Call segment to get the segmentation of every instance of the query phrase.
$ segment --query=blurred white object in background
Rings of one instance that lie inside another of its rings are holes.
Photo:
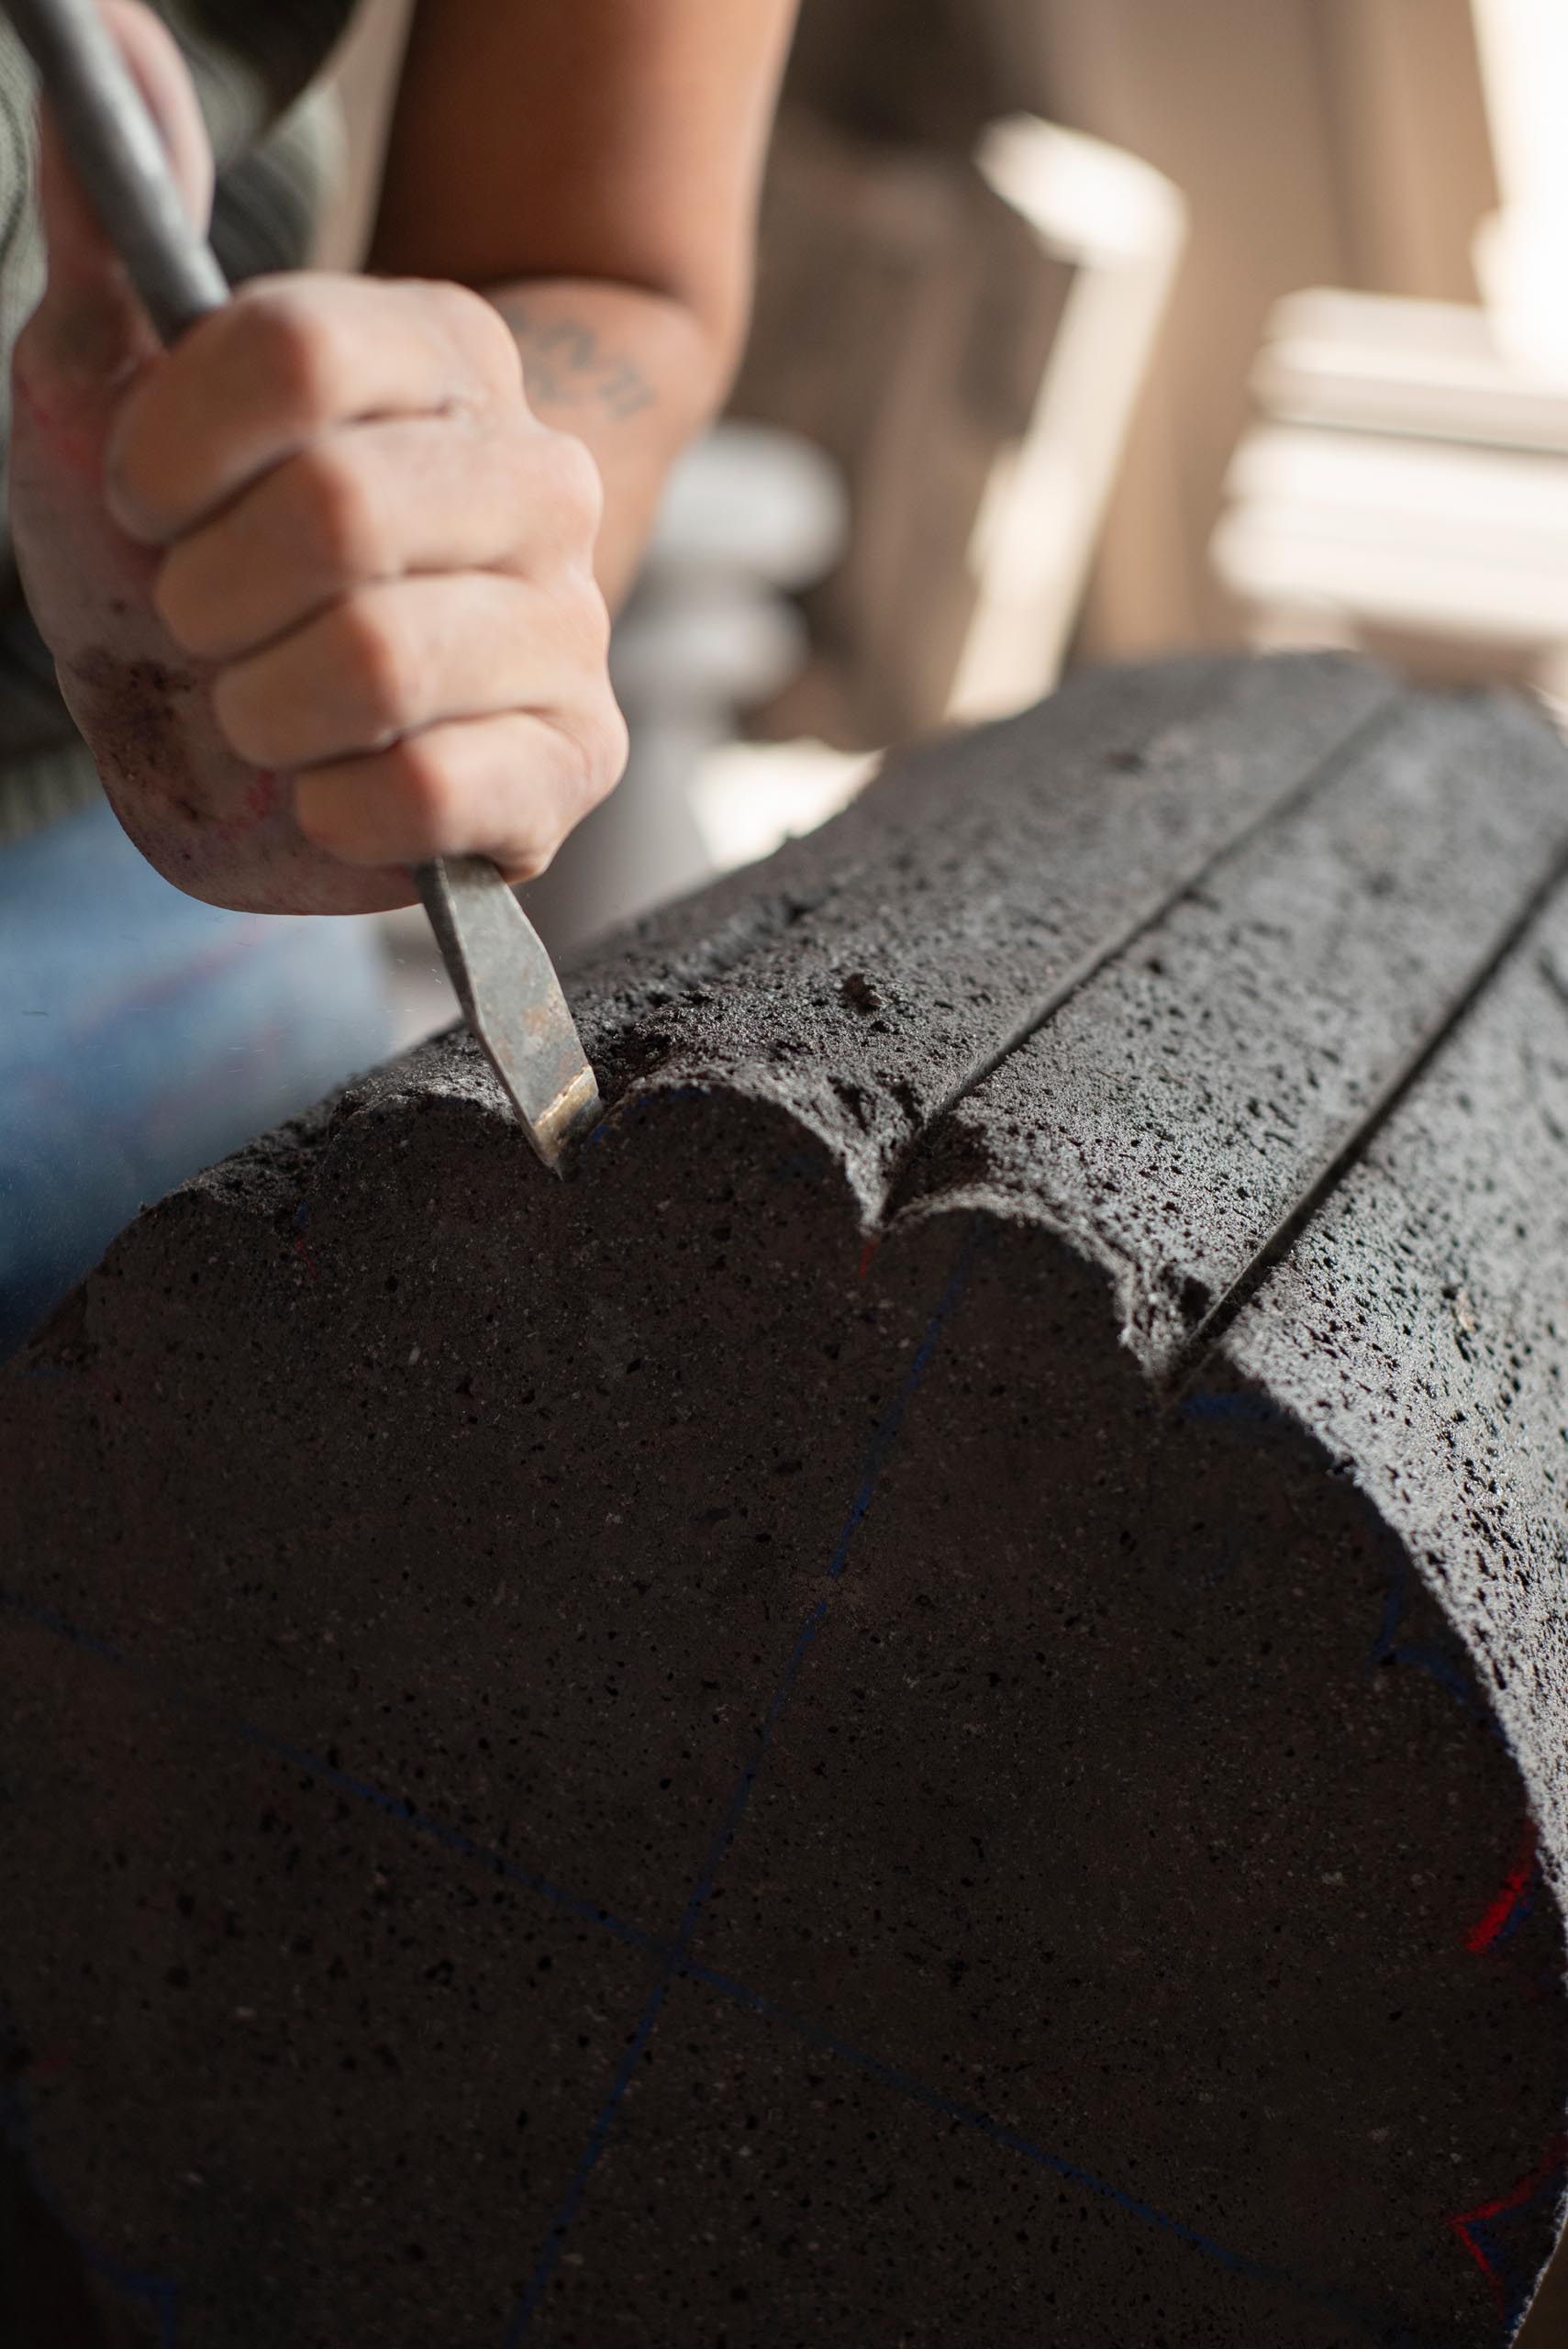
[[[689,793],[694,813],[716,872],[730,870],[768,855],[787,839],[807,833],[847,807],[881,765],[883,753],[847,752],[808,739],[779,743],[730,742],[712,750],[699,765]]]
[[[1228,508],[1213,539],[1219,576],[1243,604],[1251,641],[1267,649],[1329,642],[1392,650],[1410,669],[1459,678],[1504,677],[1534,685],[1555,703],[1568,695],[1568,148],[1561,125],[1568,74],[1568,6],[1563,0],[1473,0],[1504,206],[1483,226],[1475,253],[1485,306],[1425,303],[1340,291],[1306,291],[1276,306],[1251,382],[1262,421],[1243,438],[1227,482]]]
[[[1213,541],[1219,573],[1247,607],[1252,641],[1270,648],[1394,637],[1415,663],[1483,674],[1502,670],[1555,686],[1568,637],[1568,381],[1525,371],[1499,344],[1483,310],[1337,292],[1297,295],[1275,309],[1252,384],[1266,420],[1244,436],[1228,479],[1229,507]]]
[[[1305,425],[1507,448],[1548,451],[1568,446],[1568,379],[1520,368],[1500,340],[1491,313],[1473,306],[1423,302],[1349,291],[1312,290],[1290,296],[1273,308],[1251,383],[1255,399],[1265,413]]]
[[[1237,504],[1218,541],[1222,563],[1260,598],[1267,591],[1275,602],[1345,602],[1347,621],[1422,632],[1461,633],[1478,643],[1547,647],[1568,641],[1568,466],[1562,458],[1485,449],[1434,447],[1415,438],[1397,444],[1368,435],[1282,427],[1253,433],[1240,450],[1229,480]],[[1342,593],[1345,567],[1357,565],[1353,610]]]
[[[647,564],[667,581],[681,575],[746,567],[786,591],[813,584],[840,556],[847,523],[846,500],[835,473],[814,448],[781,432],[730,420],[717,427],[679,462],[671,473],[650,548]]]
[[[1243,437],[1227,480],[1227,507],[1212,542],[1218,573],[1242,604],[1250,640],[1265,650],[1331,644],[1389,651],[1415,673],[1457,679],[1512,678],[1559,696],[1568,677],[1568,374],[1549,376],[1502,346],[1485,310],[1320,290],[1293,296],[1274,310],[1252,384],[1262,419]]]
[[[1563,0],[1472,0],[1503,202],[1500,209],[1482,225],[1474,254],[1484,296],[1500,343],[1516,361],[1568,377],[1568,140],[1563,129],[1568,95],[1568,8]]]
[[[988,184],[1026,220],[1051,254],[1073,265],[1074,274],[1028,433],[995,469],[970,555],[980,595],[947,712],[951,720],[972,722],[1023,708],[1055,685],[1187,239],[1186,207],[1176,188],[1151,167],[1100,140],[1020,114],[990,126],[980,142],[976,161]]]

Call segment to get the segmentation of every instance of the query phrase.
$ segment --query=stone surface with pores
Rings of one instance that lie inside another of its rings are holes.
[[[609,1110],[563,1185],[534,1165],[471,1044],[442,1037],[151,1208],[0,1382],[0,1640],[10,1698],[0,1730],[0,2021],[9,2143],[136,2339],[188,2349],[415,2349],[1062,2343],[1064,2349],[1461,2349],[1510,2340],[1557,2235],[1568,2089],[1560,1887],[1568,1845],[1562,1485],[1568,1467],[1568,752],[1519,702],[1412,696],[1367,665],[1332,657],[1107,672],[1013,722],[915,752],[827,829],[614,941],[567,975]]]

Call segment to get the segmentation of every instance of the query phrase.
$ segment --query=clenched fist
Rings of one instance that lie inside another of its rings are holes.
[[[121,822],[150,860],[182,888],[217,904],[267,910],[372,911],[412,899],[408,865],[443,852],[484,852],[515,882],[541,871],[569,829],[617,779],[627,743],[607,676],[608,615],[592,567],[601,488],[584,443],[543,426],[530,411],[514,337],[484,299],[456,285],[301,273],[256,282],[163,353],[45,125],[41,196],[49,255],[49,288],[16,350],[12,501],[17,551],[30,605]],[[163,28],[139,6],[105,3],[161,125],[193,212],[205,217],[212,165],[190,81]]]

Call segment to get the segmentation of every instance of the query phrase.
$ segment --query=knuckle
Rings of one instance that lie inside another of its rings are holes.
[[[268,704],[256,696],[243,665],[221,671],[214,682],[212,695],[214,711],[221,732],[239,757],[261,767],[283,763],[287,750],[277,731]]]
[[[563,841],[590,804],[584,777],[584,749],[576,733],[562,722],[543,721],[532,712],[514,712],[493,722],[484,762],[491,806],[502,812],[499,829],[504,840],[495,852],[509,880],[516,885],[537,877],[549,868]]]
[[[105,448],[104,487],[114,518],[135,536],[155,539],[165,535],[169,520],[168,437],[161,428],[161,377],[156,375],[132,387],[113,424]]]
[[[565,829],[561,829],[520,847],[506,860],[504,871],[509,885],[518,886],[539,878],[550,867],[566,836]]]
[[[269,287],[234,304],[233,332],[241,364],[264,384],[270,395],[294,417],[306,426],[323,425],[332,417],[337,371],[334,336],[321,311],[289,290]]]
[[[629,751],[629,733],[625,717],[612,696],[606,693],[599,699],[577,730],[576,739],[580,754],[582,788],[585,806],[595,806],[613,789],[624,772]]]
[[[463,795],[451,761],[438,735],[413,735],[398,744],[389,754],[390,780],[408,820],[417,836],[433,849],[460,833]]]
[[[515,339],[493,304],[471,288],[451,281],[439,281],[429,288],[451,340],[494,389],[508,389],[521,384],[521,363]]]
[[[407,630],[399,624],[393,602],[387,597],[361,596],[341,607],[331,623],[337,641],[333,649],[356,706],[371,736],[388,740],[408,723],[416,706],[417,656]]]
[[[577,626],[596,679],[606,678],[613,626],[612,617],[606,600],[592,573],[584,575],[580,591],[573,600],[573,608]]]
[[[537,591],[547,598],[550,633],[570,674],[579,679],[584,696],[608,690],[608,667],[613,622],[606,600],[592,570],[584,563],[573,563],[552,580],[533,583]]]
[[[322,566],[340,582],[380,577],[386,568],[387,539],[384,514],[371,484],[345,452],[326,447],[302,452],[295,462],[299,470],[298,487],[308,540]]]
[[[611,697],[604,726],[604,757],[605,790],[608,790],[620,781],[628,761],[630,747],[629,727],[623,712]]]
[[[574,544],[591,543],[596,536],[602,517],[604,495],[602,479],[597,464],[584,443],[574,436],[550,430],[547,437],[546,456],[550,499],[559,518]]]
[[[162,562],[152,586],[152,602],[159,617],[181,648],[199,658],[216,658],[227,646],[227,632],[222,607],[213,596],[200,557],[195,550],[178,546]]]

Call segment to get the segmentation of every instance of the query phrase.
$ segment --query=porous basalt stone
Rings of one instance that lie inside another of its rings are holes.
[[[1457,2349],[1510,2339],[1556,2236],[1568,2087],[1560,1887],[1568,1839],[1562,1527],[1568,1244],[1568,756],[1520,704],[1413,697],[1354,662],[1190,662],[1090,679],[1025,718],[918,753],[827,830],[619,941],[569,978],[610,1110],[564,1185],[539,1174],[469,1043],[442,1038],[168,1198],[136,1224],[2,1385],[0,1840],[12,1892],[0,1938],[10,2137],[95,2277],[145,2338],[194,2349],[895,2344]]]

